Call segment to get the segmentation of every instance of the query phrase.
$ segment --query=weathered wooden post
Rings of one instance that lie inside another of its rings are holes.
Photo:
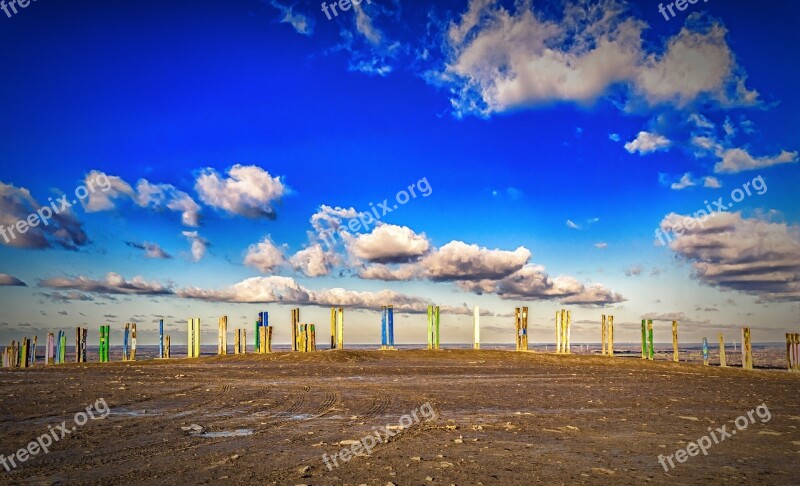
[[[677,363],[679,360],[678,333],[678,321],[672,321],[673,348],[673,361]]]
[[[81,363],[81,328],[77,326],[75,334],[75,363]]]
[[[46,342],[45,357],[45,364],[50,365],[54,364],[55,360],[55,349],[54,351],[55,343],[55,338],[53,333],[48,333]]]
[[[796,372],[800,372],[800,333],[794,333],[793,337],[794,351],[794,369]]]
[[[800,334],[796,333],[786,333],[787,355],[787,367],[789,372],[796,372],[800,371]]]
[[[235,329],[234,348],[234,354],[240,354],[241,329],[237,328]]]
[[[556,319],[556,353],[559,354],[562,352],[562,323],[560,311],[557,310],[555,315]]]
[[[126,362],[129,358],[129,352],[130,330],[130,324],[126,323],[124,328],[123,341],[123,351],[122,360]]]
[[[724,341],[724,337],[723,333],[718,333],[719,347],[719,351],[720,367],[727,367],[726,360],[725,346]]]
[[[709,364],[709,354],[708,341],[706,337],[703,338],[702,346],[702,350],[703,362],[704,366],[708,366]]]
[[[187,342],[187,357],[191,358],[200,356],[200,318],[189,318],[187,324],[188,337]]]
[[[165,348],[164,357],[165,359],[169,359],[171,354],[171,340],[170,335],[166,335],[165,338]]]
[[[137,337],[137,323],[131,323],[131,348],[130,361],[136,361]]]
[[[565,342],[565,354],[571,354],[571,311],[567,310],[566,313],[566,329],[564,342]],[[525,308],[525,316],[526,326],[525,324],[526,332],[525,338],[526,342],[526,350],[527,348],[527,308]]]
[[[300,308],[296,308],[291,310],[292,319],[291,324],[291,335],[292,351],[299,351],[298,344],[299,337],[298,334],[299,329],[298,328],[300,317]]]
[[[751,331],[749,327],[744,327],[742,330],[742,349],[743,355],[742,366],[744,370],[753,370],[752,348],[751,343]]]
[[[227,316],[223,316],[218,319],[218,355],[227,355]]]
[[[474,336],[473,343],[473,349],[480,349],[480,314],[479,307],[475,305],[473,313],[473,332]]]
[[[331,307],[330,312],[330,349],[336,349],[337,341],[336,337],[337,329],[337,313],[335,307]]]
[[[344,349],[344,341],[343,337],[344,331],[344,314],[343,307],[338,307],[337,324],[338,328],[337,337],[337,345],[338,349]]]
[[[606,315],[603,314],[601,317],[601,355],[607,355],[607,330]]]
[[[608,316],[607,328],[608,330],[608,355],[612,357],[614,356],[614,329],[613,325],[614,321],[614,316]]]

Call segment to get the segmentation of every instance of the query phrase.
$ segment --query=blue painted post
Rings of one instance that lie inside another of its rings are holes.
[[[381,307],[381,349],[386,349],[386,341],[387,343],[386,334],[386,320],[387,316],[386,307],[385,305]]]
[[[159,323],[159,358],[164,358],[164,342],[163,323],[163,319],[161,319]]]
[[[393,324],[393,306],[389,305],[387,310],[388,314],[388,332],[387,330],[388,336],[388,345],[390,349],[394,348]]]
[[[703,360],[703,364],[708,367],[709,361],[709,353],[708,342],[706,337],[704,337],[703,340],[702,350]]]
[[[127,361],[129,357],[129,351],[128,353],[129,345],[129,339],[130,327],[129,323],[126,323],[125,326],[123,338],[123,355],[122,357],[123,361]]]

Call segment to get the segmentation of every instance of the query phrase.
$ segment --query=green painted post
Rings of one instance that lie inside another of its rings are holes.
[[[433,349],[432,328],[433,330],[433,308],[430,304],[427,309],[427,346],[428,350]]]
[[[648,340],[649,344],[648,359],[650,360],[654,360],[654,354],[653,331],[653,320],[648,320]]]
[[[643,319],[641,323],[642,355],[642,360],[647,359],[647,342],[646,323],[647,321]]]
[[[434,311],[435,313],[435,331],[434,335],[435,339],[435,348],[436,350],[440,349],[440,310],[439,306],[436,306]]]
[[[66,363],[66,348],[67,344],[66,339],[66,334],[63,330],[61,336],[60,357],[60,363],[62,364]]]

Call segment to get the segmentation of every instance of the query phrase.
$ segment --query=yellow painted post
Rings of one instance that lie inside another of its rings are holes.
[[[724,339],[724,335],[721,333],[718,334],[719,345],[720,367],[727,367],[726,361],[726,357]]]
[[[165,358],[169,359],[171,354],[170,352],[171,350],[171,342],[170,335],[166,335],[165,338]]]
[[[271,353],[272,351],[272,343],[273,327],[275,326],[266,326],[267,337],[266,352]]]
[[[234,345],[234,354],[240,354],[241,329],[237,328],[236,328],[235,332]]]
[[[528,307],[522,307],[522,313],[521,317],[522,321],[522,351],[528,351]]]
[[[603,314],[601,320],[601,355],[607,355],[607,332],[606,315]]]
[[[521,309],[519,308],[515,308],[515,350],[520,352],[521,348],[520,336],[521,328],[521,315],[520,317]]]
[[[560,312],[556,310],[556,353],[560,353],[561,351],[561,334],[560,316]]]
[[[259,343],[258,341],[259,347],[258,352],[263,354],[268,352],[267,349],[268,348],[267,343],[267,326],[258,326],[259,332]]]
[[[338,331],[337,335],[338,341],[337,345],[338,349],[344,349],[344,341],[343,337],[344,331],[344,314],[343,307],[338,307],[338,317],[337,319]]]
[[[743,355],[742,366],[744,370],[753,370],[752,348],[751,345],[751,331],[749,327],[742,328],[742,349]]]
[[[331,335],[330,342],[330,349],[335,349],[336,347],[336,308],[331,306],[330,313],[330,332],[331,330],[330,337]]]
[[[614,356],[614,325],[613,327],[614,320],[614,316],[608,316],[608,352],[609,356]]]
[[[678,335],[678,321],[672,321],[673,348],[673,362],[679,362],[679,358]]]
[[[565,352],[568,354],[571,354],[571,311],[567,310],[566,315],[567,322],[566,323],[566,334],[565,338],[566,346]]]
[[[227,316],[223,316],[219,318],[218,327],[218,355],[227,355]]]

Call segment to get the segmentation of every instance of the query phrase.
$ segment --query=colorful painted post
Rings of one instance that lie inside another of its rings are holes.
[[[338,349],[344,349],[344,341],[343,337],[344,331],[344,314],[343,307],[339,307],[338,310],[337,323],[338,327],[337,338],[338,340],[337,345]]]
[[[473,322],[474,338],[473,349],[480,349],[480,314],[479,307],[475,305],[473,313]]]
[[[191,358],[195,358],[200,356],[200,318],[189,318],[187,324],[188,335],[187,344],[187,357]]]
[[[66,336],[66,331],[60,331],[60,337],[59,341],[60,345],[59,356],[59,362],[62,364],[66,363],[66,349],[67,345]]]
[[[108,337],[109,332],[107,330],[108,326],[102,325],[101,324],[99,332],[99,348],[98,353],[100,362],[104,363],[108,361],[107,356],[107,350],[109,335]]]
[[[77,326],[75,334],[75,362],[77,363],[81,362],[81,328]]]
[[[678,321],[672,321],[673,346],[673,362],[679,362],[678,334]]]
[[[647,322],[644,318],[641,323],[641,347],[642,345],[641,358],[643,360],[647,359]]]
[[[330,349],[336,349],[336,340],[337,342],[336,335],[337,328],[336,321],[336,308],[331,306],[330,313],[330,332],[331,330],[330,339]]]
[[[708,366],[709,362],[709,354],[708,341],[706,337],[703,338],[702,346],[702,350],[703,362],[704,366]]]
[[[227,316],[223,316],[218,319],[218,355],[227,355]]]
[[[159,358],[164,358],[164,338],[163,319],[160,319],[159,324]]]
[[[608,332],[608,355],[612,357],[614,356],[614,325],[613,327],[614,320],[614,316],[608,316],[607,328]]]
[[[727,367],[726,361],[726,357],[724,339],[724,335],[721,333],[718,334],[719,346],[719,351],[720,367]]]
[[[515,308],[515,323],[516,335],[515,339],[516,343],[516,351],[528,351],[528,336],[527,332],[528,314],[528,307],[523,307],[521,308]]]
[[[653,321],[648,319],[648,342],[649,346],[648,351],[648,360],[654,360],[654,343],[653,336],[654,338],[653,331]]]
[[[131,323],[131,350],[130,361],[136,361],[137,337],[137,323]]]
[[[127,361],[129,358],[129,352],[130,330],[130,324],[126,323],[124,328],[123,343],[123,353],[122,357],[123,361]]]
[[[296,308],[291,310],[292,314],[291,331],[291,335],[292,351],[299,351],[298,346],[298,328],[300,317],[300,308]]]
[[[435,305],[428,305],[428,349],[439,349],[439,306]]]
[[[395,345],[394,338],[393,309],[393,305],[389,304],[388,307],[388,318],[387,325],[388,343],[389,349],[394,349]],[[436,346],[439,350],[439,308],[437,305],[436,310]]]
[[[607,355],[607,330],[606,315],[602,315],[601,322],[601,355]]]
[[[751,345],[751,331],[749,327],[743,327],[742,330],[742,354],[743,352],[742,366],[744,370],[753,370],[752,346]]]

